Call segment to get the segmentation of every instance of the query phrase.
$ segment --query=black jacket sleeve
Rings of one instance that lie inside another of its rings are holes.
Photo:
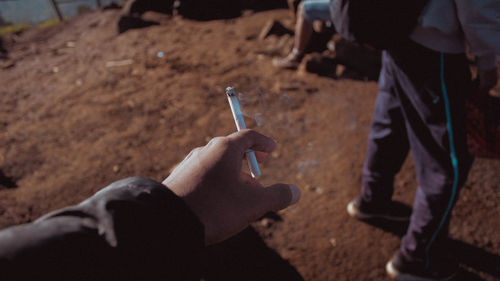
[[[80,204],[52,212],[31,223],[13,227],[0,231],[0,280],[6,280],[187,280],[196,275],[197,254],[204,246],[203,226],[182,200],[161,184],[145,178],[134,177],[118,181],[108,186]]]

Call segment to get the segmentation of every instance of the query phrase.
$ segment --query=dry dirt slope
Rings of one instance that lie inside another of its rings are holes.
[[[29,31],[21,35],[9,49],[16,66],[0,71],[0,170],[17,188],[0,187],[0,227],[34,220],[45,212],[77,202],[114,180],[133,175],[141,175],[160,180],[168,174],[168,170],[191,149],[204,143],[213,136],[228,134],[235,129],[222,89],[231,84],[241,93],[249,125],[278,140],[279,148],[263,167],[263,182],[268,184],[277,181],[297,184],[303,191],[302,202],[288,210],[260,221],[240,236],[211,249],[206,258],[205,280],[386,280],[383,265],[397,248],[403,226],[373,226],[352,220],[345,214],[345,204],[358,193],[361,168],[376,90],[376,83],[344,79],[333,79],[300,72],[278,71],[271,66],[269,56],[283,51],[291,43],[288,37],[271,37],[263,41],[256,39],[264,23],[272,17],[290,24],[289,14],[284,9],[250,14],[235,19],[200,22],[178,18],[166,19],[162,25],[116,35],[117,12],[111,11],[89,14],[49,29]],[[500,280],[500,172],[500,162],[478,159],[454,212],[451,230],[453,251],[461,262],[464,272],[460,280]],[[409,160],[398,177],[396,198],[411,204],[416,185],[412,164]],[[125,61],[130,65],[106,67],[108,61]]]

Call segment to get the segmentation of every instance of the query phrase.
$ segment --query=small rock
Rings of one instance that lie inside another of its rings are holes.
[[[273,151],[271,154],[271,157],[274,158],[278,158],[280,155],[281,154],[277,151]]]
[[[273,221],[267,218],[265,218],[261,220],[260,223],[263,227],[269,228],[273,223]]]
[[[306,87],[306,92],[309,94],[311,94],[315,93],[319,91],[319,89],[315,87],[308,87],[307,89]]]
[[[109,68],[110,67],[116,67],[130,65],[134,63],[135,62],[131,59],[125,59],[127,60],[113,61],[107,61],[105,64],[105,66]]]
[[[53,73],[58,73],[59,72],[59,68],[56,66],[57,67],[53,67],[52,70]]]
[[[245,40],[249,41],[254,40],[258,37],[257,36],[256,34],[250,34],[246,36],[245,39]]]
[[[277,82],[274,90],[275,90],[278,92],[295,91],[299,90],[301,85],[300,81],[292,80],[288,81],[279,81]]]
[[[134,69],[132,70],[131,75],[136,76],[142,74],[142,71],[141,70],[136,68],[137,69]]]
[[[1,67],[3,69],[7,69],[15,66],[15,61],[13,60],[8,60],[4,62]]]
[[[329,241],[332,246],[332,247],[336,247],[337,245],[336,239],[334,238],[330,238],[330,240]]]
[[[77,79],[75,82],[76,86],[82,86],[83,85],[83,81],[81,79]]]
[[[253,15],[255,13],[254,11],[249,9],[250,10],[243,10],[241,14],[242,17],[245,17]]]
[[[344,65],[338,64],[337,63],[335,72],[337,77],[341,77],[344,73],[346,68]]]
[[[118,165],[114,165],[112,169],[114,173],[118,173],[120,171],[120,167]]]
[[[72,48],[76,47],[76,43],[72,41],[70,41],[66,43],[66,47],[71,48]]]
[[[319,187],[311,187],[310,189],[311,191],[316,193],[317,194],[323,194],[323,188],[318,186]]]

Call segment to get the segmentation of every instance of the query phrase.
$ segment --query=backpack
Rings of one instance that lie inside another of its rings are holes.
[[[389,49],[396,46],[407,38],[416,26],[423,9],[430,0],[334,0],[333,20],[338,32],[348,39],[357,41],[359,43],[369,45],[378,49]]]

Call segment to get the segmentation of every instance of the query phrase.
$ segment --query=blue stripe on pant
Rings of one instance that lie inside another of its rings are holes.
[[[410,148],[412,152],[419,186],[414,200],[412,217],[406,234],[403,238],[400,250],[405,257],[413,261],[432,262],[432,257],[441,253],[442,240],[447,237],[450,212],[455,202],[460,188],[466,180],[472,161],[467,152],[465,126],[465,96],[471,88],[471,79],[468,64],[464,55],[445,55],[432,51],[414,43],[404,43],[399,49],[384,52],[379,83],[379,89],[363,172],[361,194],[363,201],[373,204],[386,204],[392,198],[394,176],[398,172]],[[452,165],[452,147],[457,166]]]

